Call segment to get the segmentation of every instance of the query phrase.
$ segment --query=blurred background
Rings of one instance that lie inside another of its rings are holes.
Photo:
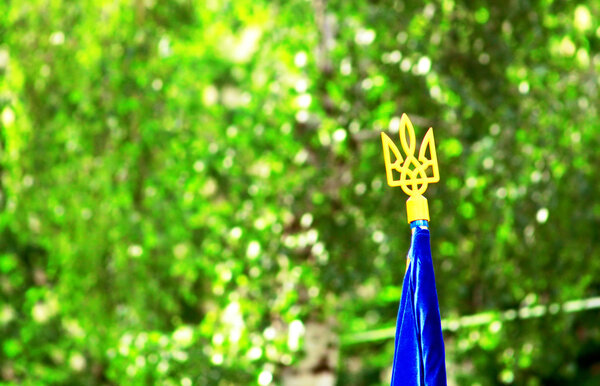
[[[409,113],[419,140],[431,125],[436,135],[441,181],[427,190],[431,215],[432,247],[451,385],[592,385],[600,381],[600,207],[598,93],[600,66],[600,1],[535,1],[199,0],[107,0],[89,1],[34,0],[0,2],[0,341],[0,378],[5,384],[322,385],[388,385],[395,323],[410,237],[403,191],[386,186],[380,135],[383,130],[396,140],[401,113]]]

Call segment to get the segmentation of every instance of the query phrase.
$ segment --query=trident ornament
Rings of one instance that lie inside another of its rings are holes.
[[[431,127],[427,132],[420,147],[418,159],[415,155],[416,145],[414,128],[407,115],[403,113],[400,123],[399,137],[405,157],[404,158],[392,140],[383,131],[381,135],[388,186],[393,187],[400,186],[406,194],[410,196],[407,202],[408,223],[417,220],[430,220],[427,201],[423,194],[430,183],[435,183],[440,180],[433,131]],[[394,170],[399,174],[399,179],[394,179]],[[395,161],[390,160],[393,153]]]

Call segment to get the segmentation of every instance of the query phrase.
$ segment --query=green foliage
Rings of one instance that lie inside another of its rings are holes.
[[[596,296],[600,290],[598,177],[600,136],[597,108],[600,36],[598,2],[515,1],[494,3],[446,0],[421,2],[214,0],[200,1],[35,1],[0,3],[0,111],[1,115],[0,246],[0,380],[15,384],[243,384],[281,382],[282,369],[302,359],[302,345],[289,326],[316,321],[330,322],[340,334],[393,325],[409,241],[403,192],[385,186],[379,131],[392,129],[403,111],[409,113],[420,138],[428,126],[434,126],[442,181],[428,190],[432,222],[432,243],[442,317],[450,317]],[[446,333],[449,376],[459,384],[591,383],[600,360],[600,333],[597,310],[580,313],[547,315],[539,319],[503,321]],[[384,384],[393,353],[393,341],[342,346],[337,381],[345,385]]]

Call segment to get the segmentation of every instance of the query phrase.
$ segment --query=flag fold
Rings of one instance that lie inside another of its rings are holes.
[[[391,386],[434,385],[446,385],[445,354],[440,315],[431,254],[429,229],[418,225],[413,232],[411,246],[408,255],[408,267],[404,277],[403,290],[397,320],[395,340],[395,348]]]

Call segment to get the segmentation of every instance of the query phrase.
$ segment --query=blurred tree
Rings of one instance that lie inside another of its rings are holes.
[[[420,138],[429,125],[436,130],[442,182],[428,190],[439,297],[443,317],[564,301],[600,293],[598,180],[594,169],[600,164],[597,108],[600,55],[599,2],[505,1],[343,1],[331,0],[81,1],[34,1],[0,3],[0,111],[1,115],[0,244],[0,326],[2,342],[0,377],[8,383],[240,384],[282,382],[287,368],[313,362],[309,371],[336,374],[339,385],[386,384],[393,351],[392,340],[341,347],[338,366],[335,342],[325,360],[299,362],[309,325],[337,333],[366,330],[394,324],[409,239],[402,191],[385,187],[379,131],[397,132],[400,113],[408,112]],[[446,334],[450,378],[458,384],[495,384],[590,383],[599,377],[600,333],[597,310],[461,329]]]

